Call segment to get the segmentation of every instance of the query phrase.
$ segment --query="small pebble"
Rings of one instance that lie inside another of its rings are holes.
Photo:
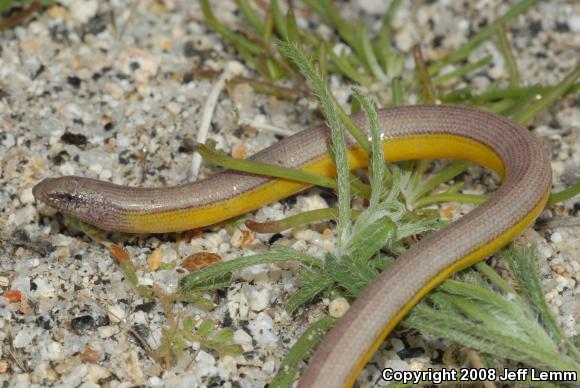
[[[112,323],[118,323],[125,319],[125,312],[123,308],[119,305],[117,304],[118,305],[113,305],[108,307],[107,310],[107,315]]]
[[[391,345],[393,346],[393,350],[396,352],[398,352],[402,351],[405,347],[404,343],[398,338],[392,338],[391,341]]]
[[[93,363],[94,364],[89,364],[89,367],[85,376],[86,379],[92,383],[95,384],[99,383],[99,381],[107,378],[112,375],[111,374],[108,370],[101,366]]]
[[[95,173],[96,174],[100,174],[102,172],[103,168],[103,166],[99,164],[94,164],[89,167],[89,170]]]
[[[111,337],[116,334],[118,330],[117,326],[102,326],[97,329],[99,336],[101,339],[105,339]]]
[[[329,315],[335,318],[339,318],[343,316],[346,312],[349,309],[350,305],[347,300],[343,297],[340,297],[333,300],[329,303]]]
[[[244,286],[242,289],[249,303],[250,310],[257,312],[264,310],[269,305],[271,290],[264,287],[258,287]]]
[[[53,341],[48,345],[47,349],[48,353],[48,358],[52,361],[58,361],[64,359],[64,353],[62,345],[57,342]]]
[[[4,287],[5,288],[10,286],[10,282],[9,278],[8,278],[4,276],[0,276],[0,287]]]
[[[580,15],[573,15],[568,18],[568,24],[570,28],[572,31],[580,33]]]
[[[202,350],[200,350],[197,355],[195,359],[196,363],[196,368],[202,376],[215,374],[217,372],[217,368],[215,366],[216,361],[214,357],[210,354]]]
[[[112,172],[109,170],[103,170],[99,175],[99,179],[102,180],[108,181],[112,176]]]
[[[181,107],[178,103],[174,102],[171,102],[166,105],[167,110],[172,113],[172,114],[177,115],[181,112]]]
[[[70,13],[73,18],[78,22],[82,24],[87,22],[96,15],[98,8],[98,0],[75,0],[70,7]]]
[[[256,342],[259,345],[266,348],[272,348],[276,346],[278,340],[278,336],[276,332],[274,323],[271,317],[262,311],[257,317],[249,322],[248,327],[249,328],[253,338]]]
[[[234,332],[233,342],[239,345],[243,348],[244,352],[248,352],[253,350],[254,349],[252,341],[252,337],[245,331],[241,329],[239,329]]]
[[[30,187],[29,189],[23,190],[19,198],[22,203],[25,204],[33,203],[35,200],[33,194],[32,196],[32,191]]]
[[[78,335],[82,335],[89,329],[93,328],[95,325],[95,321],[93,317],[89,315],[84,315],[82,316],[76,317],[71,320],[71,327],[75,330]]]
[[[149,271],[154,272],[152,271],[156,271],[159,267],[162,259],[163,253],[162,249],[155,249],[149,256],[147,259],[148,267]]]

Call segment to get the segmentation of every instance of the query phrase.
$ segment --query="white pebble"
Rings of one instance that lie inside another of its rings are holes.
[[[108,338],[114,335],[118,332],[117,326],[102,326],[97,329],[99,336],[103,339]]]
[[[201,375],[214,375],[217,371],[215,364],[215,358],[210,354],[201,350],[200,350],[195,358],[197,370],[201,372]]]
[[[230,71],[231,76],[237,76],[243,73],[244,69],[244,65],[241,63],[237,61],[231,61],[227,62],[226,67],[226,68],[229,73]]]
[[[104,180],[109,180],[112,176],[112,172],[109,170],[103,170],[99,175],[99,179]]]
[[[253,338],[257,344],[262,346],[266,348],[271,348],[275,347],[278,341],[278,336],[275,331],[274,324],[272,319],[267,313],[261,312],[257,317],[257,318],[249,322],[248,327],[250,330]]]
[[[302,240],[308,242],[314,242],[314,243],[318,242],[321,238],[320,234],[317,232],[310,229],[295,228],[292,232],[292,236],[296,239],[298,240]]]
[[[92,165],[89,168],[89,170],[97,174],[100,174],[103,169],[103,166],[97,163]]]
[[[554,253],[553,249],[552,248],[549,244],[543,244],[541,243],[537,245],[537,250],[540,255],[545,258],[547,258],[551,257]]]
[[[565,165],[564,162],[560,161],[554,161],[551,163],[552,169],[552,170],[555,176],[560,176],[564,173],[565,169]]]
[[[25,330],[19,330],[13,340],[13,346],[16,348],[23,348],[30,345],[31,342],[35,335],[32,331],[28,329],[23,329]]]
[[[301,197],[300,203],[302,211],[308,211],[328,208],[327,202],[319,195],[308,195],[310,196]]]
[[[34,197],[32,194],[32,189],[30,188],[23,190],[19,198],[22,203],[24,204],[33,203],[34,201]]]
[[[86,381],[77,387],[82,388],[98,388],[102,387],[98,384],[90,381]]]
[[[220,378],[226,381],[230,380],[232,374],[237,372],[237,361],[233,356],[225,355],[219,358],[217,367]]]
[[[230,252],[231,252],[231,246],[229,243],[225,242],[226,243],[223,243],[218,246],[217,253],[219,255],[225,255]]]
[[[273,374],[276,368],[275,361],[272,359],[267,359],[262,366],[261,370],[265,373],[270,375]]]
[[[249,308],[249,302],[246,297],[246,296],[239,292],[238,316],[240,319],[245,320],[248,318],[250,309]]]
[[[47,347],[48,357],[51,361],[58,361],[63,359],[64,357],[64,353],[62,345],[57,342],[53,341],[49,343]]]
[[[89,369],[85,377],[86,379],[95,384],[99,382],[99,380],[105,379],[110,376],[111,376],[111,372],[99,365],[95,364],[89,364]]]
[[[61,175],[74,175],[75,173],[75,168],[73,164],[69,163],[64,163],[59,167],[59,171]]]
[[[397,338],[392,338],[391,341],[392,347],[393,345],[393,350],[396,352],[402,351],[405,347],[404,342]]]
[[[406,52],[410,50],[414,42],[413,38],[409,32],[405,30],[402,31],[396,35],[395,40],[397,46],[401,51]]]
[[[131,144],[131,139],[127,136],[123,134],[119,133],[117,136],[117,143],[118,147],[123,148],[129,147]]]
[[[392,369],[396,371],[405,371],[409,370],[409,366],[407,362],[400,360],[387,360],[385,363],[384,368],[388,368]]]
[[[144,311],[136,311],[136,312],[132,314],[132,321],[133,323],[146,325],[148,324],[148,320],[147,315]]]
[[[557,232],[556,232],[551,235],[551,240],[556,243],[563,241],[561,233]]]
[[[252,338],[248,333],[241,329],[238,329],[238,330],[234,332],[233,341],[236,344],[240,345],[244,351],[245,352],[253,351],[254,347],[252,342]]]
[[[488,73],[491,78],[494,79],[499,79],[504,78],[508,75],[507,74],[504,68],[499,66],[495,66],[491,68]]]
[[[329,313],[332,317],[337,318],[339,318],[343,316],[349,308],[350,306],[347,300],[343,297],[339,297],[331,301],[329,305]]]
[[[3,147],[9,148],[15,145],[16,144],[14,136],[11,134],[9,133],[5,135],[5,138],[2,143],[5,146]]]
[[[34,281],[37,289],[33,292],[35,297],[42,298],[52,298],[56,296],[56,290],[48,279],[44,277],[37,277]]]
[[[120,305],[113,305],[113,306],[108,307],[107,314],[109,318],[112,323],[117,323],[124,319],[125,317],[125,312],[121,307]]]
[[[5,287],[3,288],[9,287],[10,283],[10,282],[9,278],[2,276],[0,276],[0,287]],[[2,327],[0,324],[0,328]],[[2,321],[1,319],[0,322]]]
[[[246,285],[243,286],[242,291],[248,303],[250,310],[258,312],[264,310],[269,304],[270,294],[270,290],[266,288],[262,287],[253,287]]]
[[[415,371],[420,371],[427,370],[428,366],[424,361],[418,358],[413,358],[409,360],[410,368],[410,370]]]
[[[223,241],[223,239],[221,235],[217,233],[214,233],[206,235],[204,240],[206,247],[208,250],[217,249],[217,248]]]
[[[70,13],[73,18],[80,23],[85,23],[95,16],[98,9],[98,4],[97,0],[77,0],[73,2],[70,8]]]
[[[386,12],[389,2],[382,0],[358,0],[357,2],[359,7],[367,13],[375,15],[382,15]]]
[[[235,248],[239,248],[244,240],[244,236],[242,231],[238,228],[237,227],[234,231],[230,240],[231,245]]]
[[[573,15],[575,16],[571,16],[568,20],[568,24],[571,30],[575,32],[580,32],[580,16],[578,15]]]
[[[124,94],[124,90],[118,85],[114,83],[106,83],[103,88],[113,99],[120,100],[123,98]]]
[[[178,114],[181,112],[181,107],[178,103],[171,101],[173,102],[169,102],[166,106],[166,109],[173,114],[177,115]]]

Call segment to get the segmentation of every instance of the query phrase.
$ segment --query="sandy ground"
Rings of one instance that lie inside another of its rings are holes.
[[[220,327],[230,327],[244,352],[241,356],[220,355],[190,341],[172,368],[155,362],[128,330],[138,331],[154,349],[159,346],[163,325],[169,323],[160,304],[150,304],[136,293],[106,249],[65,225],[61,216],[33,200],[31,189],[36,182],[49,176],[80,175],[128,185],[161,186],[185,182],[189,176],[192,152],[184,140],[195,138],[203,106],[214,80],[192,76],[192,69],[207,69],[219,72],[232,60],[241,61],[231,48],[205,25],[197,2],[172,0],[129,2],[122,1],[70,0],[48,8],[31,21],[0,33],[0,292],[20,291],[21,302],[0,298],[0,381],[10,386],[50,385],[71,386],[264,386],[272,379],[284,355],[307,326],[327,311],[327,301],[312,305],[292,317],[284,311],[284,301],[301,287],[296,266],[263,266],[242,271],[228,288],[207,296],[219,306],[208,314],[192,305],[172,304],[173,313],[178,317],[210,318]],[[508,27],[523,83],[557,83],[580,62],[580,2],[557,0],[538,3]],[[321,122],[313,102],[301,96],[287,102],[255,93],[243,83],[220,94],[209,137],[227,152],[243,157],[278,141],[282,135],[241,125],[251,121],[296,131]],[[580,272],[580,203],[578,197],[544,212],[543,219],[549,223],[569,216],[569,226],[553,226],[526,233],[527,239],[538,243],[545,294],[566,333],[577,334],[580,322],[578,299]],[[427,59],[435,59],[465,42],[468,36],[503,13],[508,5],[499,0],[469,2],[405,2],[395,20],[395,47],[407,53],[415,42],[421,42]],[[206,230],[202,236],[177,245],[175,236],[152,236],[131,240],[126,246],[143,285],[157,285],[166,292],[173,292],[183,271],[158,265],[180,263],[191,254],[207,250],[226,260],[268,250],[270,235],[258,236],[245,245],[242,228]],[[580,95],[565,97],[537,119],[531,127],[551,150],[555,187],[560,190],[580,178]],[[359,378],[361,386],[371,386],[383,366],[408,369],[445,364],[454,348],[448,343],[411,334],[403,339],[391,335]],[[335,247],[332,223],[283,234],[292,246],[319,255]],[[263,220],[329,205],[327,197],[315,190],[284,203],[267,206],[254,216]],[[471,62],[488,53],[493,56],[493,64],[469,77],[469,84],[479,89],[507,76],[500,53],[492,42],[487,43],[470,58]],[[344,17],[354,18],[362,12],[372,28],[379,25],[375,1],[362,1],[343,6]],[[239,23],[234,1],[219,1],[218,18],[233,26]],[[340,101],[345,102],[351,91],[341,78],[331,77],[330,82]],[[242,67],[244,76],[257,76],[250,66]],[[310,24],[321,33],[329,32],[315,20]],[[204,166],[202,176],[210,175],[213,170]],[[151,256],[162,261],[153,265]]]

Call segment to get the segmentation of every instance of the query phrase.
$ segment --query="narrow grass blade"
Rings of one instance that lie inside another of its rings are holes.
[[[476,34],[465,44],[457,50],[453,52],[443,60],[439,61],[430,67],[429,70],[430,74],[436,73],[448,64],[455,63],[464,59],[482,43],[491,37],[495,33],[497,24],[502,23],[506,24],[513,19],[524,12],[539,0],[522,0],[494,22],[483,29]]]
[[[541,112],[547,108],[568,91],[580,76],[580,66],[578,66],[563,79],[558,85],[554,87],[540,99],[526,109],[513,116],[513,120],[521,124],[525,124]]]
[[[182,278],[180,282],[180,290],[189,292],[193,291],[214,289],[213,284],[223,283],[224,281],[228,281],[230,275],[235,271],[255,265],[289,261],[297,261],[306,266],[311,267],[320,267],[323,263],[318,259],[287,247],[278,246],[272,252],[260,255],[249,256],[226,262],[222,262],[216,265],[208,267],[192,273]]]
[[[298,372],[297,367],[298,363],[303,360],[307,353],[314,348],[335,323],[337,320],[329,316],[325,316],[315,323],[310,326],[300,337],[285,357],[281,364],[277,374],[269,385],[271,388],[285,388],[291,386]]]

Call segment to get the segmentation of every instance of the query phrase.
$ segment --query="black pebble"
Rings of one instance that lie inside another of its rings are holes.
[[[441,47],[443,40],[444,42],[445,36],[443,35],[436,35],[433,40],[433,47],[438,48],[436,47]]]
[[[396,353],[402,359],[412,358],[420,356],[424,354],[425,352],[423,348],[419,347],[414,347],[416,348],[406,348]]]
[[[144,339],[146,339],[149,335],[149,330],[147,326],[143,324],[135,324],[134,326],[133,324],[133,329]]]
[[[283,238],[283,235],[279,233],[275,233],[268,241],[269,245],[271,245],[275,243],[275,242],[281,238]]]
[[[109,325],[110,321],[108,317],[103,315],[102,316],[98,316],[95,320],[95,325],[96,327],[100,327]]]
[[[62,150],[56,155],[52,158],[53,163],[58,166],[69,160],[70,160],[70,156],[66,150]]]
[[[32,78],[33,80],[35,79],[44,72],[46,68],[42,63],[36,71]]]
[[[182,84],[187,84],[193,81],[193,74],[189,72],[184,74],[182,80]]]
[[[529,25],[529,29],[533,37],[537,36],[539,32],[541,32],[543,28],[542,23],[541,21],[535,21],[537,22],[533,22]]]
[[[227,327],[231,327],[233,323],[233,321],[229,313],[230,312],[226,312],[223,318],[222,325],[222,327],[226,328]]]
[[[178,153],[192,154],[195,150],[196,142],[191,139],[189,139],[185,138],[187,139],[182,139],[181,143],[178,148]]]
[[[192,41],[187,41],[183,46],[183,53],[185,57],[191,57],[195,56],[197,52]]]
[[[69,76],[71,77],[67,77],[67,82],[72,86],[76,88],[79,88],[81,84],[81,80],[79,77],[75,76]]]
[[[129,150],[124,150],[119,153],[118,158],[119,163],[124,165],[129,164],[129,163],[132,159],[135,160],[137,159],[137,156]]]
[[[71,326],[75,332],[79,335],[83,335],[86,331],[95,327],[95,321],[93,317],[89,315],[84,315],[72,319],[71,322]]]
[[[286,198],[281,201],[286,205],[290,207],[295,205],[297,202],[297,197],[296,195],[292,195],[292,196]]]
[[[336,194],[333,190],[325,188],[321,188],[320,195],[327,203],[330,207],[336,203],[338,199]]]
[[[142,311],[146,313],[149,313],[153,308],[156,304],[156,302],[145,302],[135,307],[135,311]]]
[[[556,22],[555,26],[555,30],[558,32],[563,32],[561,33],[569,32],[570,30],[570,28],[567,22],[565,21],[563,22]]]
[[[53,326],[53,323],[50,317],[46,317],[41,315],[37,317],[36,322],[38,326],[46,330],[50,330]]]
[[[70,132],[66,132],[61,136],[61,140],[65,143],[68,144],[75,145],[80,148],[84,148],[86,146],[87,142],[87,137],[81,134],[78,134]]]

